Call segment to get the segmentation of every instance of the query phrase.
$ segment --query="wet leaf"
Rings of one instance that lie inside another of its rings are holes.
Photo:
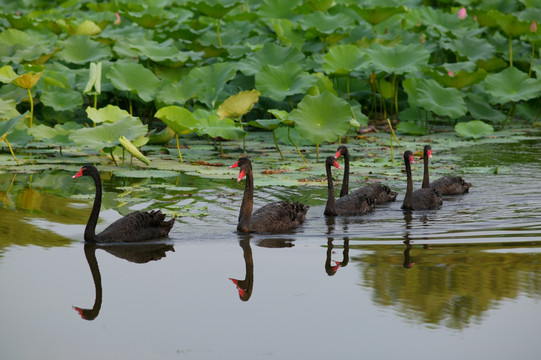
[[[490,125],[485,123],[479,120],[474,120],[468,122],[458,123],[455,127],[455,131],[461,136],[466,137],[470,137],[476,139],[494,133],[494,128]]]
[[[258,102],[260,94],[258,90],[252,90],[248,91],[243,91],[231,96],[222,103],[219,107],[217,113],[221,120],[227,117],[232,118],[239,118],[247,113],[252,110],[254,104]]]

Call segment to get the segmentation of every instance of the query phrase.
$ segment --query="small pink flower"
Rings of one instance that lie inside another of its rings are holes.
[[[460,9],[458,13],[458,17],[460,20],[464,20],[467,16],[467,12],[465,8],[464,7]]]
[[[121,20],[120,16],[118,12],[115,12],[116,20],[114,22],[115,26],[116,25],[120,24]]]
[[[454,75],[453,71],[451,70],[448,71],[448,76],[453,77]]]
[[[18,10],[15,12],[16,16],[20,16],[20,12]]]
[[[530,28],[530,30],[533,34],[534,33],[537,31],[537,26],[536,21],[532,21]]]

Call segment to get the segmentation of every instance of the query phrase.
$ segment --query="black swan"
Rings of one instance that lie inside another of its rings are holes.
[[[397,192],[392,191],[387,185],[382,184],[378,182],[378,183],[371,184],[360,188],[354,191],[356,192],[363,193],[370,197],[374,199],[376,204],[381,204],[393,201],[397,198]],[[344,172],[342,185],[340,193],[340,197],[348,195],[349,187],[349,152],[347,146],[342,145],[338,147],[335,157],[337,160],[340,156],[344,156]]]
[[[369,197],[365,194],[355,192],[351,194],[343,196],[336,200],[335,197],[332,177],[331,166],[333,166],[340,169],[340,166],[332,155],[326,158],[326,170],[328,186],[328,194],[326,206],[324,212],[324,214],[328,216],[347,215],[362,215],[372,211],[374,208],[375,203],[374,199]]]
[[[414,192],[413,187],[411,169],[411,165],[414,161],[412,152],[408,150],[403,154],[406,169],[407,179],[407,189],[403,204],[401,208],[405,210],[415,210],[434,209],[439,208],[442,204],[442,196],[438,191],[431,188],[419,189]]]
[[[153,240],[166,237],[174,224],[174,218],[165,222],[165,215],[159,211],[143,212],[137,211],[129,214],[115,221],[99,234],[95,235],[95,230],[100,211],[102,196],[102,187],[101,180],[97,168],[90,164],[86,164],[71,178],[77,178],[83,176],[89,176],[93,178],[96,190],[94,202],[88,222],[85,229],[84,238],[86,242],[94,243],[117,242],[137,242]]]
[[[425,145],[423,154],[424,168],[424,175],[423,179],[422,188],[432,188],[438,191],[443,195],[460,195],[468,192],[471,186],[471,183],[467,183],[462,177],[456,176],[450,176],[442,177],[430,183],[429,178],[429,173],[428,166],[429,160],[432,156],[431,145]]]
[[[252,168],[250,160],[246,157],[242,157],[229,168],[234,168],[239,167],[240,171],[237,181],[239,182],[246,176],[246,182],[243,199],[239,213],[237,230],[240,232],[271,233],[278,233],[287,231],[300,225],[305,219],[309,207],[298,202],[276,201],[265,205],[252,213],[253,207],[253,197],[254,189]]]

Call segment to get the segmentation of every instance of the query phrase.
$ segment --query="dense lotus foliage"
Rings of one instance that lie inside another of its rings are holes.
[[[386,127],[390,118],[399,133],[422,135],[454,125],[458,134],[476,139],[515,121],[535,122],[541,112],[541,37],[537,27],[541,19],[541,2],[528,0],[473,1],[367,0],[265,0],[261,1],[211,0],[88,1],[0,0],[0,141],[15,156],[17,148],[32,142],[60,148],[76,147],[84,151],[111,154],[121,148],[148,164],[149,160],[139,151],[146,143],[176,144],[180,161],[182,136],[199,136],[221,141],[242,139],[254,131],[271,130],[278,150],[278,143],[317,145],[336,141],[368,123]]]

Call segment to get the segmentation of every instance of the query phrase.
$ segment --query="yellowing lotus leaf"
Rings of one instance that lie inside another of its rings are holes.
[[[259,100],[260,92],[254,89],[254,90],[240,92],[240,93],[231,96],[222,103],[219,107],[217,113],[222,120],[227,117],[232,118],[237,118],[242,116],[249,112],[253,108],[254,104]]]

